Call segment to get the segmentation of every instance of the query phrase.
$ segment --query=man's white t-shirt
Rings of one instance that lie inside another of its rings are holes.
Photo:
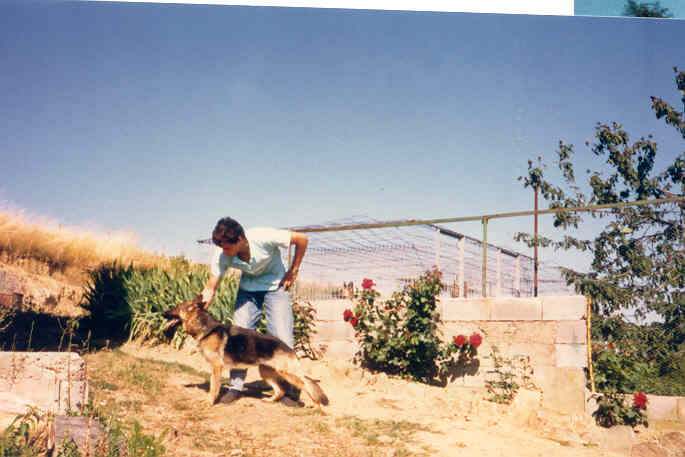
[[[240,269],[242,273],[239,288],[248,291],[272,291],[277,290],[280,282],[286,271],[282,261],[280,249],[290,247],[291,233],[287,230],[260,227],[246,230],[245,235],[250,247],[250,260],[246,263],[236,257],[225,256],[221,248],[217,246],[213,255],[211,265],[211,273],[215,276],[221,277],[230,268]]]

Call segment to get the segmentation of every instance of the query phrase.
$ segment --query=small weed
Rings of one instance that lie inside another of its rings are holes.
[[[573,446],[572,445],[571,441],[559,439],[551,437],[547,437],[548,440],[555,442],[562,446],[567,447]]]
[[[149,396],[156,396],[161,393],[163,386],[162,380],[160,380],[160,376],[159,370],[152,371],[150,364],[141,362],[137,362],[132,365],[118,370],[116,374],[117,378],[123,378],[124,382],[138,388],[142,392]]]
[[[114,390],[118,390],[118,386],[115,384],[102,380],[92,380],[90,383],[91,387],[96,388],[94,389]]]
[[[191,408],[186,402],[182,401],[174,401],[172,404],[173,409],[177,411],[187,411],[191,409]]]
[[[57,455],[59,457],[83,457],[79,450],[78,446],[71,437],[67,433],[67,435],[60,445]]]
[[[309,422],[310,427],[309,428],[315,432],[321,434],[330,434],[331,430],[330,426],[327,422],[320,420],[313,420]]]
[[[200,423],[206,420],[208,416],[205,415],[200,413],[191,411],[192,412],[190,412],[184,416],[186,420],[196,423]]]
[[[484,381],[489,394],[487,400],[501,404],[509,404],[513,401],[521,387],[536,389],[531,379],[533,369],[530,364],[530,359],[528,356],[518,355],[511,357],[505,357],[500,355],[497,348],[493,346],[489,357],[494,361],[494,369],[487,371],[489,378]]]
[[[364,420],[351,416],[346,416],[336,419],[336,426],[342,426],[351,431],[353,436],[357,436],[365,440],[368,445],[393,445],[399,442],[410,443],[414,441],[413,434],[419,431],[431,431],[429,427],[424,426],[420,424],[407,421],[377,420]],[[379,439],[384,436],[386,439]]]

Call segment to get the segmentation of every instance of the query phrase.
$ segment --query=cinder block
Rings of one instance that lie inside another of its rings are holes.
[[[657,419],[662,420],[677,421],[679,417],[678,404],[679,397],[648,395],[648,400],[646,413],[649,419]],[[626,403],[632,404],[632,396],[628,396]]]
[[[83,381],[67,382],[69,381],[59,381],[59,392],[57,400],[57,414],[65,414],[68,410],[75,411],[79,410],[83,405],[87,404],[88,396],[88,383]]]
[[[574,321],[555,321],[556,329],[556,335],[554,342],[558,344],[586,344],[587,336],[587,332],[586,321],[582,320],[578,320]]]
[[[331,341],[341,339],[353,338],[354,334],[354,329],[348,322],[341,321],[339,322],[323,321],[316,322],[316,333],[313,338],[324,341]]]
[[[354,309],[354,304],[351,300],[336,299],[331,299],[329,300],[320,300],[311,302],[312,306],[317,310],[316,316],[319,321],[343,321],[343,313],[345,309]]]
[[[527,321],[538,320],[542,320],[542,302],[540,298],[498,298],[496,299],[491,299],[491,312],[490,319],[495,321],[500,320]]]
[[[535,367],[533,382],[543,390],[542,401],[543,407],[556,411],[568,414],[583,414],[585,410],[585,376],[582,368],[560,368],[548,366]]]
[[[14,352],[14,367],[16,376],[23,378],[34,378],[39,379],[46,376],[52,379],[68,380],[81,381],[86,380],[86,373],[85,362],[77,353],[69,352]]]
[[[490,321],[486,322],[478,322],[490,341],[497,345],[516,343],[536,343],[549,344],[553,342],[556,331],[556,326],[554,322],[532,321]]]
[[[14,352],[0,352],[0,391],[8,392],[11,388],[14,369],[13,356]]]
[[[585,320],[587,305],[586,297],[579,295],[573,296],[547,296],[541,297],[542,301],[542,319],[547,320]]]
[[[443,340],[448,342],[452,341],[452,337],[461,334],[468,337],[475,332],[481,334],[485,341],[486,337],[486,334],[480,325],[484,322],[470,322],[456,321],[445,323],[439,328],[443,336]]]
[[[464,375],[462,378],[463,386],[467,387],[484,388],[485,386],[486,374],[480,370],[479,372],[473,375]]]
[[[556,366],[561,368],[568,367],[587,367],[587,346],[584,344],[555,344],[556,356]]]
[[[554,345],[550,344],[530,343],[514,343],[506,346],[497,346],[500,356],[511,358],[516,357],[530,357],[530,364],[535,367],[540,366],[555,366],[556,360],[556,353]]]
[[[482,321],[490,319],[490,300],[486,299],[473,299],[451,298],[441,299],[442,310],[442,319],[445,321]]]
[[[40,381],[33,379],[18,380],[14,385],[11,392],[29,402],[44,411],[59,411],[59,381],[51,380]]]
[[[352,360],[357,352],[358,350],[358,346],[355,342],[347,340],[334,340],[336,341],[323,342],[317,345],[324,353],[327,358],[342,360]]]

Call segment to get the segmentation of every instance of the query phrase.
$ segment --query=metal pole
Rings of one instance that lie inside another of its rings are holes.
[[[487,295],[487,272],[486,274],[487,266],[487,229],[488,217],[482,217],[483,231],[483,255],[482,278],[482,296],[484,299]]]
[[[538,264],[539,266],[538,257],[538,186],[536,186],[535,189],[534,208],[535,212],[534,217],[534,239],[535,243],[534,248],[534,297],[538,297]]]
[[[412,220],[394,221],[370,224],[364,224],[346,225],[326,227],[290,227],[289,230],[312,233],[317,232],[340,231],[377,228],[409,226],[438,224],[481,220],[485,217],[491,219],[533,215],[536,214],[549,214],[562,212],[585,211],[591,211],[614,208],[619,208],[629,206],[638,206],[654,204],[685,202],[685,197],[671,197],[669,198],[618,203],[566,208],[558,208],[535,211],[525,211],[495,214],[483,216],[460,217],[425,220]]]
[[[435,268],[440,271],[440,253],[441,255],[440,248],[441,250],[440,241],[440,231],[436,229],[435,234]]]
[[[588,370],[591,383],[591,388],[592,394],[596,392],[595,388],[595,384],[593,372],[592,356],[591,341],[591,298],[587,297],[586,323],[587,327],[587,331],[586,335],[587,345]]]
[[[460,292],[460,297],[465,297],[466,293],[464,285],[465,283],[464,278],[465,260],[464,256],[465,250],[465,240],[463,236],[459,242],[459,266],[458,285]]]

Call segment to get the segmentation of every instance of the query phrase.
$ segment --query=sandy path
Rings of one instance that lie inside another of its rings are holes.
[[[503,406],[484,400],[484,391],[457,387],[439,388],[388,377],[382,374],[373,375],[347,362],[328,360],[315,361],[303,360],[306,367],[319,382],[331,400],[331,404],[323,409],[327,415],[340,420],[352,417],[366,420],[405,421],[419,425],[413,441],[405,443],[407,450],[424,455],[469,457],[498,456],[542,457],[551,456],[618,456],[593,444],[593,439],[599,431],[590,417],[567,417],[540,409],[537,393],[523,392],[512,406]],[[281,408],[278,413],[291,414],[292,410],[281,405],[270,405],[258,399],[248,398],[231,405],[219,404],[210,409],[215,420],[231,423],[231,413],[245,415],[242,420],[246,432],[259,436],[261,430],[272,430],[263,421],[280,420],[272,408]],[[136,357],[175,362],[207,373],[207,366],[200,356],[190,349],[176,350],[167,346],[146,347],[130,344],[122,347],[123,351]],[[188,389],[188,380],[179,378],[175,383],[179,389]],[[257,370],[249,370],[247,382],[257,380]]]

